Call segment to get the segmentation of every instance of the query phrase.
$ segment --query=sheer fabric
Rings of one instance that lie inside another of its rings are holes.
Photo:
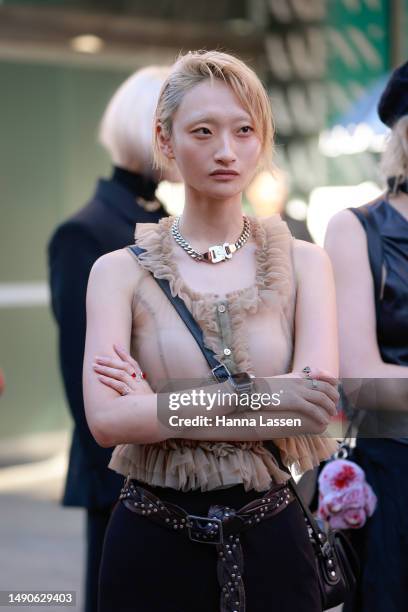
[[[143,268],[136,288],[132,306],[132,328],[131,353],[146,373],[152,389],[156,391],[163,380],[182,379],[206,379],[209,375],[208,365],[194,339],[177,313],[151,275],[169,280],[172,293],[181,297],[202,329],[205,343],[232,372],[245,371],[258,377],[273,376],[290,372],[293,356],[296,289],[293,261],[293,238],[278,214],[264,219],[250,218],[252,231],[250,241],[234,255],[236,268],[229,268],[229,263],[214,266],[198,263],[188,257],[175,242],[170,232],[174,217],[162,218],[158,224],[149,223],[137,224],[135,234],[136,243],[147,250],[134,264]],[[116,446],[108,467],[119,473],[150,484],[188,491],[194,489],[209,490],[243,483],[245,490],[265,491],[273,484],[286,481],[289,475],[279,468],[274,457],[262,442],[242,442],[236,441],[214,442],[183,439],[171,439],[153,444],[125,444]],[[283,463],[298,472],[310,469],[328,457],[336,449],[336,441],[327,438],[309,435],[300,435],[295,437],[274,439],[274,443],[280,450]],[[221,277],[224,294],[204,292],[211,284],[211,275],[215,273]],[[197,276],[197,266],[201,266],[201,274]],[[253,251],[253,257],[248,257],[249,248]]]

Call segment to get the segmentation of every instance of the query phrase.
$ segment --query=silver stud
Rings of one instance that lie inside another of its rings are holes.
[[[330,572],[331,576],[335,577],[336,576],[336,572],[334,570]]]

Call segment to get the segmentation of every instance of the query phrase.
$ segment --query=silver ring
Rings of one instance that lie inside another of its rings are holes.
[[[312,385],[312,389],[317,390],[318,388],[318,383],[316,379],[311,379]]]

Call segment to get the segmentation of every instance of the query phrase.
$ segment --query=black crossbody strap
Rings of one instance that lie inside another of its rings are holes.
[[[225,381],[230,375],[230,373],[224,364],[217,360],[213,351],[205,346],[202,331],[200,327],[193,317],[182,299],[178,296],[172,296],[169,282],[165,279],[161,279],[157,278],[152,275],[154,279],[172,304],[187,327],[193,336],[202,352],[216,380],[219,382]],[[137,258],[147,250],[135,245],[127,247]]]

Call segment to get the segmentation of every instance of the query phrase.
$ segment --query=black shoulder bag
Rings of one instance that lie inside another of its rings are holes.
[[[294,481],[291,477],[288,482],[303,511],[308,527],[310,540],[315,553],[316,567],[321,596],[322,606],[324,610],[334,607],[343,603],[346,597],[355,587],[358,571],[358,560],[345,534],[340,530],[328,529],[327,533],[319,525],[300,495]],[[210,367],[216,381],[228,380],[231,375],[227,368],[217,360],[213,351],[204,345],[202,331],[183,301],[179,296],[172,296],[168,280],[153,277],[177,311],[188,329],[192,334]],[[146,250],[133,244],[127,248],[138,258]],[[286,469],[283,465],[277,447],[270,441],[271,449],[281,468]]]

